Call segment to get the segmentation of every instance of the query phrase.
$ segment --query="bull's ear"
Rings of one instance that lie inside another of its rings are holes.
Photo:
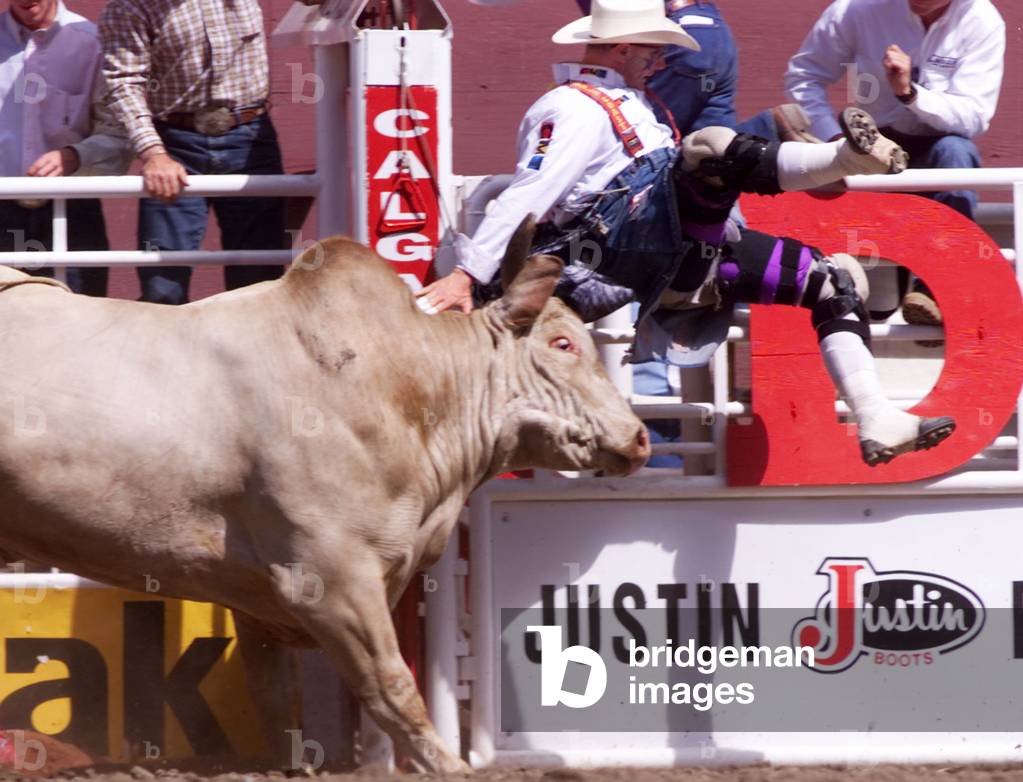
[[[501,283],[503,291],[508,291],[527,259],[536,229],[535,215],[528,214],[518,227],[509,242],[501,267]]]
[[[560,278],[564,265],[561,259],[547,255],[538,255],[528,258],[512,281],[507,285],[499,305],[503,321],[512,329],[521,329],[531,327],[553,293]]]

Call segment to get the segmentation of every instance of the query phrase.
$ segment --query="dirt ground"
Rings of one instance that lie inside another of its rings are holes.
[[[853,767],[833,766],[761,766],[706,769],[626,769],[576,770],[572,769],[528,770],[501,769],[478,771],[475,775],[455,778],[485,782],[783,782],[921,782],[925,780],[944,780],[948,782],[1023,782],[1023,765],[919,766],[878,765]],[[283,782],[289,778],[281,772],[259,773],[201,773],[171,769],[145,769],[137,767],[126,770],[97,769],[69,770],[48,778],[68,782]],[[406,775],[362,771],[348,774],[321,774],[305,778],[328,782],[426,782],[443,778],[429,775]],[[29,778],[8,772],[0,772],[0,782],[19,782]]]

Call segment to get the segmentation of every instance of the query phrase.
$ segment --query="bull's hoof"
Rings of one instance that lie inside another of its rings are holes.
[[[432,773],[446,774],[471,775],[474,773],[472,767],[461,759],[450,755],[444,758],[435,758],[433,762],[433,768],[429,769]]]
[[[953,433],[956,427],[955,421],[950,417],[922,418],[919,423],[917,437],[893,446],[886,446],[872,439],[864,440],[860,442],[862,456],[864,462],[870,467],[888,463],[898,456],[905,453],[930,449],[938,445]]]

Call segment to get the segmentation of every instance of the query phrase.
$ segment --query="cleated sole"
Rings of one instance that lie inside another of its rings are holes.
[[[890,462],[900,455],[905,453],[932,449],[949,437],[955,430],[956,426],[955,421],[949,417],[923,419],[920,423],[917,438],[895,446],[885,446],[873,440],[860,441],[863,462],[872,467]]]
[[[888,174],[895,174],[900,173],[908,167],[909,158],[907,153],[898,145],[888,139],[881,134],[872,116],[864,110],[854,107],[848,107],[841,112],[838,119],[844,135],[855,152],[862,155],[872,155],[876,153],[875,147],[880,140],[891,145],[892,149],[888,162]]]

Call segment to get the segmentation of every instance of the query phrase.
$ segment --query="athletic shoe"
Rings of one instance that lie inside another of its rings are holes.
[[[950,417],[936,417],[934,418],[923,418],[919,421],[917,438],[892,446],[885,446],[875,440],[869,439],[860,441],[861,453],[864,462],[870,467],[888,463],[898,456],[905,453],[930,449],[936,446],[952,434],[956,427],[955,421]]]

